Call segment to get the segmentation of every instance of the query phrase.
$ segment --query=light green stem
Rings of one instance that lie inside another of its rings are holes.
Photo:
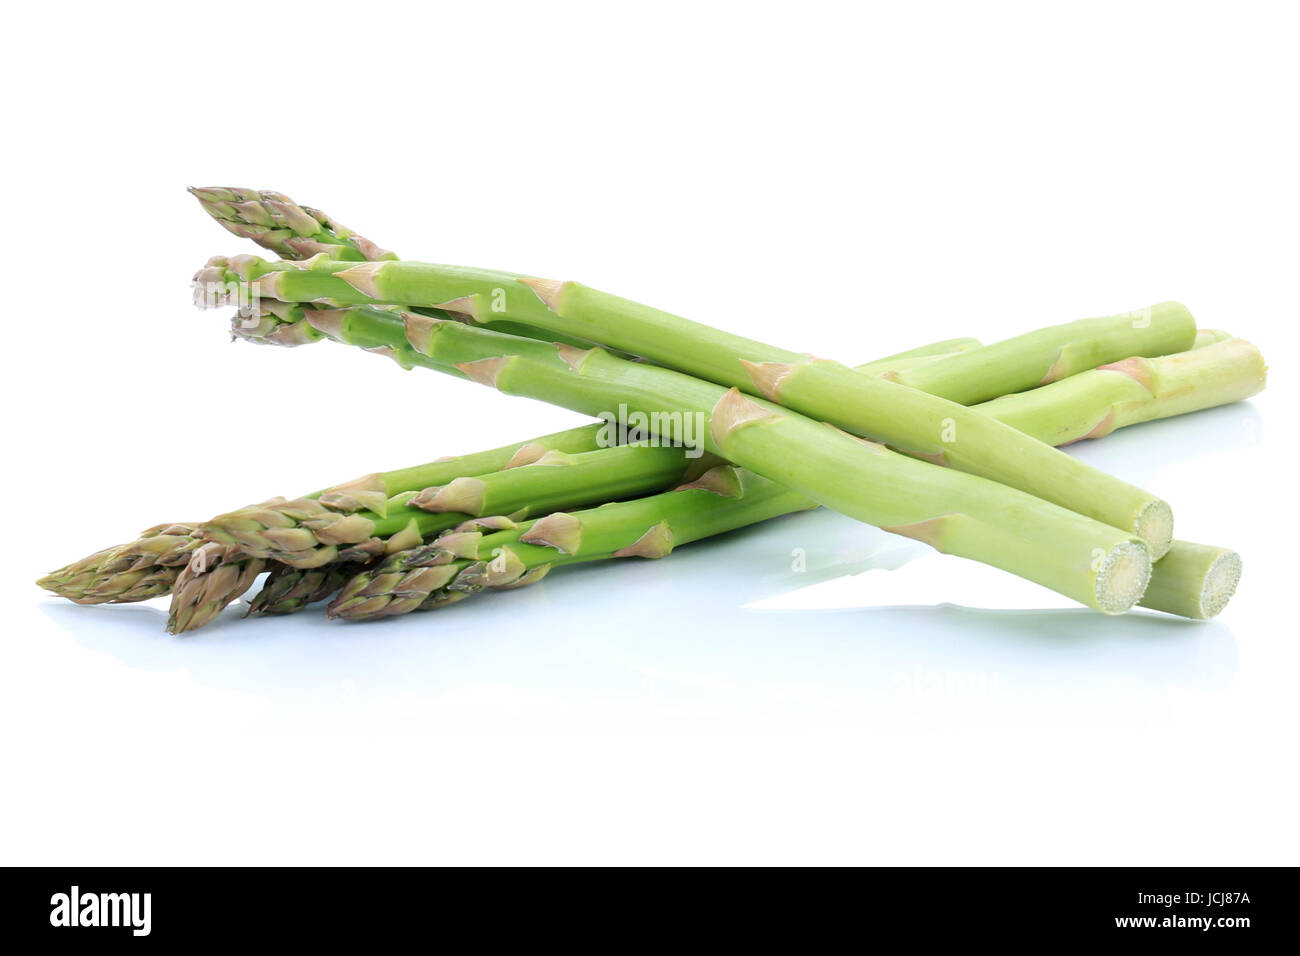
[[[408,313],[401,321],[393,312],[363,308],[320,317],[321,329],[345,342],[387,340],[390,356],[409,366],[417,355],[439,369],[451,368],[507,393],[525,395],[640,428],[719,455],[807,497],[869,523],[923,540],[939,549],[1004,568],[1111,614],[1124,610],[1140,596],[1149,569],[1146,549],[1130,535],[1004,485],[894,453],[880,445],[864,442],[775,405],[670,370],[618,359],[601,349],[579,351]]]
[[[561,283],[475,269],[393,261],[352,265],[320,259],[294,267],[243,259],[235,275],[258,283],[263,295],[287,301],[384,302],[443,308],[481,323],[509,320],[626,351],[704,380],[758,394],[812,418],[885,443],[898,450],[1008,485],[1144,538],[1155,556],[1163,554],[1172,539],[1172,511],[1159,499],[954,402],[875,377],[864,376],[843,365],[768,346],[570,282]],[[1170,314],[1173,326],[1182,312],[1189,348],[1196,330],[1180,305],[1154,309]],[[1112,326],[1113,319],[1091,320]],[[1077,322],[1068,334],[1080,335]],[[1033,382],[1047,374],[1039,368]]]
[[[386,501],[382,513],[367,510],[339,513],[312,499],[276,500],[219,516],[199,526],[198,535],[237,549],[244,555],[281,562],[300,569],[318,568],[338,561],[362,561],[413,547],[432,534],[444,531],[472,516],[511,514],[523,516],[656,492],[683,479],[691,465],[691,454],[676,447],[637,443],[571,455],[551,450],[532,463],[475,477],[463,476],[418,492],[405,492]]]
[[[1026,392],[1007,395],[976,406],[978,410],[1044,442],[1056,445],[1103,436],[1118,428],[1161,418],[1171,417],[1241,400],[1263,390],[1267,370],[1261,352],[1245,340],[1228,338],[1193,350],[1156,358],[1131,358]]]
[[[725,465],[712,468],[693,483],[661,494],[572,513],[556,512],[547,517],[488,533],[469,527],[452,532],[428,544],[394,556],[353,578],[330,606],[329,615],[352,620],[367,620],[437,607],[485,587],[503,589],[534,582],[555,566],[620,557],[662,558],[678,545],[816,505],[811,501],[748,472]]]
[[[1114,417],[1115,427],[1154,417],[1165,417],[1236,400],[1258,390],[1262,385],[1263,359],[1253,346],[1237,340],[1199,356],[1176,356],[1152,362],[1156,370],[1169,366],[1179,369],[1179,376],[1157,375],[1153,378],[1172,383],[1178,399],[1170,402],[1164,392],[1158,395],[1126,393],[1131,400],[1146,398],[1141,414],[1129,410]],[[1096,383],[1085,389],[1067,388],[1074,379],[1043,387],[1014,397],[1021,412],[1019,423],[1042,438],[1051,433],[1050,422],[1064,419],[1085,422],[1088,428],[1109,414],[1114,401],[1110,381],[1117,376],[1112,369],[1077,375],[1078,381]],[[354,335],[365,341],[397,342],[394,323],[397,317],[391,312],[377,318],[372,310],[363,309],[326,316],[321,321],[343,342],[355,341]],[[1189,600],[1202,592],[1204,582],[1199,578],[1178,576],[1168,569],[1163,575],[1173,589]],[[951,343],[940,343],[892,358],[904,360],[920,352],[945,350]],[[1177,608],[1165,606],[1154,596],[1141,602],[1147,606],[1178,613]],[[415,357],[390,350],[389,354],[409,362]],[[1225,337],[1218,332],[1205,340],[1223,342]],[[1132,386],[1138,385],[1131,377],[1119,375]],[[996,410],[999,403],[993,402],[985,407]],[[1193,368],[1201,368],[1202,374],[1193,374]]]
[[[857,366],[856,370],[861,373],[887,377],[892,373],[900,372],[920,365],[983,348],[982,342],[974,338],[964,337],[943,340]]]
[[[1241,556],[1229,549],[1177,540],[1171,549],[1154,567],[1150,583],[1140,602],[1141,606],[1193,619],[1208,619],[1218,614],[1229,601],[1240,579],[1242,565]]]
[[[1191,349],[1196,339],[1196,328],[1189,311],[1181,304],[1168,302],[1130,313],[1082,320],[1032,331],[988,346],[915,367],[890,374],[893,381],[967,406],[1065,379],[1086,370],[1135,356],[1157,356]]]

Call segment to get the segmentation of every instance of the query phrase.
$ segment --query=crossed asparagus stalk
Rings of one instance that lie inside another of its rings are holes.
[[[615,556],[661,557],[678,544],[819,503],[956,553],[1005,568],[1111,614],[1137,604],[1191,617],[1212,617],[1229,600],[1240,572],[1240,558],[1226,549],[1172,541],[1172,513],[1164,502],[1050,448],[1135,423],[1239,400],[1263,388],[1265,366],[1256,348],[1222,333],[1197,331],[1188,310],[1172,302],[1134,313],[1046,328],[987,347],[955,339],[853,369],[744,340],[580,286],[495,272],[401,262],[318,211],[296,206],[280,194],[198,189],[199,200],[227,228],[287,257],[278,263],[247,256],[212,260],[195,278],[203,289],[259,287],[261,309],[237,318],[231,331],[249,341],[295,346],[327,338],[387,355],[406,367],[426,367],[594,414],[622,407],[644,422],[665,411],[705,416],[704,459],[644,441],[609,447],[607,425],[590,426],[455,460],[371,476],[292,501],[279,499],[220,516],[185,533],[151,534],[53,573],[41,584],[82,602],[144,599],[174,587],[170,627],[177,632],[203,625],[245,591],[268,563],[273,573],[251,608],[256,613],[291,612],[339,591],[329,610],[334,617],[366,619],[443,606],[478,590],[531,584],[555,565]]]

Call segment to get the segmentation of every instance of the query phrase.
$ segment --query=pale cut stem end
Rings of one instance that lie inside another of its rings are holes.
[[[1150,587],[1139,603],[1142,607],[1196,620],[1210,619],[1222,611],[1234,594],[1242,573],[1242,559],[1236,552],[1223,548],[1180,541],[1174,544],[1168,556],[1155,566]]]
[[[1242,574],[1242,558],[1234,551],[1224,551],[1211,565],[1204,578],[1198,603],[1199,619],[1209,619],[1215,617],[1226,607],[1235,592]]]
[[[1202,618],[1207,619],[1218,615],[1228,603],[1235,592],[1242,574],[1242,558],[1235,552],[1225,552],[1215,561],[1206,577],[1200,600]]]
[[[1128,541],[1118,545],[1105,556],[1096,579],[1095,592],[1097,607],[1104,613],[1111,615],[1123,614],[1132,608],[1142,597],[1150,580],[1152,563],[1147,546],[1140,542]]]
[[[1174,517],[1171,508],[1167,502],[1157,499],[1146,506],[1138,516],[1134,532],[1146,542],[1152,561],[1157,561],[1167,554],[1173,543]]]

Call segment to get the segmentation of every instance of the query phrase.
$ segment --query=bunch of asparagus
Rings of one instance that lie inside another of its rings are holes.
[[[365,620],[442,607],[479,591],[527,586],[559,565],[615,557],[663,557],[676,545],[819,505],[1025,577],[1110,615],[1141,606],[1192,618],[1210,618],[1225,606],[1240,579],[1241,558],[1229,549],[1174,540],[1172,510],[1165,501],[1084,464],[1054,447],[1130,425],[1238,401],[1263,389],[1266,365],[1255,346],[1219,331],[1198,330],[1188,310],[1178,303],[1045,328],[985,347],[972,338],[939,342],[853,368],[745,339],[579,285],[495,271],[401,261],[322,212],[268,191],[217,188],[191,190],[219,224],[282,257],[273,261],[249,255],[213,258],[195,275],[196,303],[238,307],[230,331],[244,341],[293,347],[327,339],[390,357],[404,368],[427,368],[590,414],[597,423],[504,447],[355,479],[294,499],[275,498],[195,524],[158,525],[130,543],[96,553],[40,579],[40,585],[79,603],[129,602],[172,594],[168,628],[176,634],[204,626],[270,572],[248,607],[251,614],[290,613],[327,598],[330,617]]]

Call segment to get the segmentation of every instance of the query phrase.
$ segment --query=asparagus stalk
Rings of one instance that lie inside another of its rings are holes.
[[[349,620],[368,620],[442,606],[483,588],[510,588],[537,581],[554,566],[617,557],[663,558],[677,545],[798,510],[816,507],[812,501],[728,464],[711,468],[697,480],[673,490],[637,500],[607,504],[571,514],[559,512],[522,524],[498,521],[483,529],[474,523],[444,535],[426,545],[390,557],[377,567],[356,575],[330,605],[328,615]]]
[[[285,260],[300,261],[319,255],[343,261],[394,259],[399,257],[357,236],[320,210],[299,205],[280,192],[230,187],[190,187],[189,191],[211,217],[233,234],[250,239]],[[938,342],[870,363],[859,368],[871,374],[883,374],[912,367],[932,359],[981,347],[981,343],[971,338],[956,338]],[[497,326],[497,330],[528,336],[536,335],[532,328],[511,323]]]
[[[1264,389],[1267,368],[1258,349],[1242,339],[1229,338],[1191,351],[1155,358],[1132,357],[1026,392],[1007,395],[976,406],[978,410],[1042,441],[1056,445],[1104,436],[1117,428],[1242,400]]]
[[[380,517],[386,516],[389,499],[404,493],[445,486],[457,480],[535,463],[549,452],[580,454],[607,446],[612,439],[625,445],[632,436],[622,432],[611,437],[609,422],[598,422],[473,454],[448,457],[412,467],[368,474],[304,496],[339,514],[367,510]],[[194,536],[195,526],[170,523],[147,529],[138,540],[105,549],[40,578],[38,585],[80,604],[137,602],[169,594],[191,553],[204,540]],[[287,613],[322,599],[338,587],[325,587],[337,577],[333,564],[320,570],[300,569],[277,563],[269,580],[253,602],[250,614]],[[242,338],[269,343],[303,343],[327,338],[308,324],[302,306],[266,301],[257,324],[236,321],[234,331]],[[859,367],[864,371],[885,372],[980,346],[976,339],[943,340]]]
[[[472,455],[446,459],[398,471],[368,475],[314,496],[334,510],[353,511],[364,509],[363,497],[373,504],[377,495],[386,507],[385,492],[397,493],[420,488],[424,498],[455,497],[457,483],[462,492],[477,493],[474,476],[500,471],[550,460],[553,464],[562,454],[572,463],[571,455],[597,450],[607,438],[607,423],[598,423],[536,438],[521,445],[510,445]],[[274,564],[266,582],[250,603],[249,615],[291,614],[330,596],[361,571],[361,563],[340,562],[319,568],[300,568],[281,563]],[[881,359],[862,368],[885,370],[906,367],[978,346],[976,338],[947,339]],[[608,485],[601,490],[610,498]]]
[[[941,359],[983,348],[982,342],[974,338],[964,337],[944,340],[857,366],[856,370],[861,373],[886,377],[893,373],[898,372]]]
[[[389,499],[401,493],[442,485],[458,477],[474,476],[533,463],[549,451],[577,454],[636,440],[644,434],[619,428],[617,421],[603,421],[469,456],[447,459],[403,469],[366,475],[305,497],[316,498],[333,511],[353,511],[367,509],[384,515]],[[232,335],[255,343],[294,346],[332,339],[323,329],[330,329],[339,314],[331,310],[305,309],[300,305],[264,299],[257,321],[250,324],[237,317],[231,325]],[[981,347],[977,339],[961,338],[939,341],[858,366],[858,372],[880,375]],[[358,323],[348,328],[348,342],[390,356],[394,355],[389,327],[370,334]],[[441,367],[407,351],[400,356],[402,361],[464,376],[459,371]]]
[[[1141,414],[1112,415],[1107,374],[1085,373],[1075,377],[1081,382],[1096,381],[1090,388],[1065,388],[1060,382],[983,406],[996,417],[1002,407],[1018,407],[1018,426],[1045,440],[1060,431],[1050,425],[1069,415],[1099,436],[1092,423],[1111,417],[1113,428],[1243,399],[1263,387],[1265,367],[1257,349],[1238,339],[1230,346],[1202,355],[1153,360],[1154,371],[1143,380],[1162,383],[1179,398],[1177,402],[1144,402]],[[139,541],[100,552],[44,578],[38,583],[78,603],[142,600],[167,593],[190,552],[200,543],[187,525],[160,525],[145,531]],[[357,494],[381,494],[387,487],[397,491],[534,461],[550,450],[594,450],[605,426],[597,423],[472,455],[446,459],[413,468],[369,476],[346,485],[367,489]],[[1230,596],[1240,573],[1240,558],[1228,550],[1213,548],[1214,560],[1200,564],[1163,560],[1154,567],[1152,584],[1139,604],[1176,614],[1208,617],[1219,612]],[[309,571],[276,564],[267,584],[254,600],[249,613],[288,613],[333,594],[357,565],[335,565]],[[943,356],[978,344],[973,340],[953,340],[927,346],[858,367],[864,372],[926,356]],[[1198,344],[1225,342],[1227,333],[1206,330],[1198,334]],[[347,511],[363,507],[341,490],[333,506]],[[1180,552],[1207,547],[1176,541],[1173,551]],[[1178,376],[1162,374],[1165,365],[1175,365]],[[1188,357],[1200,362],[1195,367],[1184,361]]]
[[[482,324],[508,320],[620,349],[702,379],[764,396],[789,408],[914,455],[1008,485],[1144,538],[1155,557],[1165,553],[1172,538],[1172,511],[1161,499],[1103,473],[961,405],[896,383],[860,374],[836,362],[811,358],[722,332],[570,282],[560,283],[483,270],[394,261],[351,266],[319,258],[303,263],[271,263],[244,256],[223,279],[257,282],[261,295],[285,301],[344,303],[404,303],[445,309]],[[1187,346],[1196,331],[1183,307],[1172,304],[1154,308],[1188,329]]]
[[[209,215],[230,232],[253,241],[289,261],[300,261],[319,255],[342,261],[373,261],[393,259],[397,256],[349,230],[320,210],[299,205],[284,194],[272,191],[225,187],[190,187],[190,191]],[[499,330],[527,336],[537,334],[531,327],[506,322]],[[567,344],[584,345],[591,344],[560,336]]]
[[[860,441],[777,406],[673,371],[621,360],[600,349],[581,351],[424,316],[362,307],[307,316],[314,327],[343,342],[386,342],[387,354],[409,367],[417,355],[439,369],[453,368],[484,384],[596,415],[614,416],[625,425],[644,426],[663,439],[682,438],[680,430],[699,420],[694,439],[703,448],[817,501],[870,523],[926,541],[947,552],[981,560],[1035,580],[1109,614],[1131,607],[1144,586],[1149,561],[1145,547],[1129,535],[1008,487],[894,453],[875,443]]]
[[[638,501],[613,504],[571,515],[558,512],[522,526],[503,518],[487,522],[471,521],[420,547],[391,555],[375,568],[356,573],[329,608],[328,615],[354,621],[371,620],[444,607],[482,589],[511,589],[537,582],[557,565],[618,557],[663,557],[675,546],[812,506],[812,502],[795,495],[777,496],[777,486],[730,466],[717,466],[693,484]],[[1241,557],[1229,549],[1176,541],[1168,554],[1155,565],[1141,606],[1195,619],[1208,619],[1218,614],[1233,595],[1241,575]],[[704,500],[698,491],[718,496]]]
[[[302,569],[316,568],[341,560],[362,560],[411,548],[430,535],[453,527],[471,516],[510,514],[525,516],[658,491],[681,480],[692,462],[691,450],[637,443],[572,455],[551,450],[531,464],[475,477],[463,476],[418,492],[404,492],[388,500],[382,514],[364,510],[340,514],[314,499],[278,500],[219,516],[199,526],[198,535],[238,549],[244,555],[273,560]]]
[[[1086,423],[1086,430],[1101,435],[1095,424],[1106,419],[1115,427],[1187,412],[1245,398],[1263,386],[1263,359],[1255,348],[1239,339],[1198,356],[1194,354],[1151,360],[1152,374],[1139,377],[1149,382],[1168,385],[1152,394],[1138,395],[1126,384],[1123,391],[1130,403],[1118,407],[1109,380],[1116,377],[1112,369],[1078,375],[1080,381],[1097,383],[1089,388],[1068,387],[1072,379],[1013,396],[1018,426],[1045,441],[1060,432],[1052,424],[1067,419]],[[1176,583],[1183,593],[1200,593],[1201,579],[1177,578]],[[326,322],[343,341],[350,341],[348,325],[330,316]],[[1198,335],[1199,342],[1222,342],[1225,334],[1215,332]],[[1154,597],[1142,604],[1179,614],[1177,607],[1165,607]],[[994,417],[998,417],[999,401],[983,406]],[[1178,371],[1177,375],[1165,373],[1167,367]],[[1124,378],[1131,385],[1135,385],[1131,377]]]
[[[1240,580],[1242,565],[1241,556],[1229,549],[1175,540],[1173,547],[1154,567],[1148,588],[1140,602],[1141,606],[1193,619],[1209,619],[1220,613],[1232,596]]]
[[[1242,400],[1264,389],[1267,368],[1258,349],[1244,340],[1226,337],[1226,333],[1210,333],[1195,351],[1153,359],[1133,358],[1109,367],[1081,373],[1067,380],[982,404],[981,410],[1045,441],[1069,442],[1082,437],[1098,438],[1120,427],[1183,414]],[[1175,541],[1170,551],[1153,566],[1151,582],[1138,605],[1189,618],[1207,619],[1219,614],[1234,592],[1242,570],[1241,556],[1225,548]]]
[[[198,526],[185,524],[161,524],[142,533],[140,539],[100,551],[38,579],[38,585],[79,604],[140,602],[170,593],[191,552],[204,542],[195,535]],[[608,428],[604,423],[596,423],[537,437],[521,444],[513,444],[473,454],[445,458],[413,467],[366,475],[303,497],[315,499],[336,513],[372,509],[383,515],[391,496],[450,483],[457,478],[517,467],[539,461],[547,452],[581,452],[597,449]]]
[[[331,259],[345,261],[392,259],[399,258],[391,252],[376,249],[368,240],[361,239],[320,210],[299,205],[280,192],[232,187],[190,187],[189,191],[211,217],[234,235],[250,239],[285,260],[300,261],[322,254]],[[911,367],[929,360],[982,347],[978,340],[971,338],[954,338],[930,344],[860,366],[858,370],[873,374],[882,374]],[[497,327],[499,331],[513,331],[508,328]]]
[[[527,441],[467,455],[443,458],[416,466],[365,475],[331,487],[312,496],[334,511],[347,512],[369,509],[381,515],[386,514],[389,499],[403,493],[443,486],[458,479],[507,470],[536,463],[549,453],[576,455],[598,449],[608,433],[608,425],[598,422],[533,438]],[[621,441],[631,436],[619,435]]]
[[[291,612],[344,588],[327,614],[353,621],[371,620],[444,607],[484,588],[513,589],[540,581],[555,565],[628,556],[634,553],[606,553],[584,548],[581,555],[522,553],[516,541],[522,529],[505,519],[505,530],[495,535],[484,535],[481,522],[472,521],[422,546],[389,556],[377,568],[359,572],[349,579],[342,569],[306,601],[288,603],[283,612]],[[1240,579],[1242,564],[1239,554],[1229,549],[1176,541],[1168,554],[1153,566],[1150,582],[1139,606],[1201,621],[1218,615],[1230,600]],[[673,544],[686,543],[810,506],[791,502],[790,510],[757,515],[727,500],[711,504],[709,528],[703,530],[681,520],[668,524],[663,505],[665,494],[634,503],[647,505],[636,528],[651,528],[650,540],[670,539]],[[531,525],[565,527],[583,516],[556,513]],[[280,566],[279,572],[285,579],[322,574]],[[649,551],[636,556],[659,557],[667,554]],[[258,613],[259,594],[252,613]]]
[[[1189,311],[1178,303],[1166,302],[1147,309],[1100,318],[1086,319],[1029,332],[979,349],[891,373],[890,380],[967,406],[1065,379],[1092,368],[1136,356],[1157,356],[1192,349],[1198,333]]]

